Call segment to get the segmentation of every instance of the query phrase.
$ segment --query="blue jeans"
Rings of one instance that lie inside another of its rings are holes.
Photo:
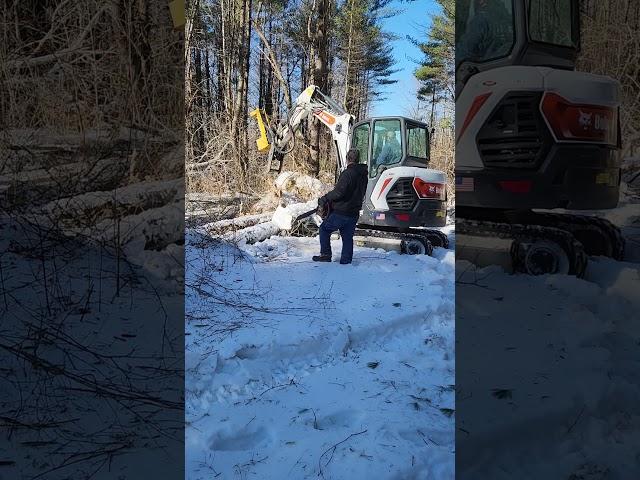
[[[334,231],[339,230],[342,240],[342,246],[341,261],[346,262],[351,262],[353,255],[353,238],[358,218],[346,216],[335,213],[331,213],[321,224],[319,238],[320,236],[321,255],[332,255],[330,239],[331,235]]]

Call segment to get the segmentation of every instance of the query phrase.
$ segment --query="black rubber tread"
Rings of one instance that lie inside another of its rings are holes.
[[[402,241],[412,239],[421,241],[425,247],[425,251],[427,255],[432,256],[433,250],[433,246],[429,239],[427,233],[405,233],[385,231],[370,229],[357,228],[354,235],[359,236],[379,238],[393,239]]]
[[[425,234],[434,247],[439,247],[447,249],[449,248],[449,240],[447,235],[442,232],[438,230],[425,229],[420,231],[420,232]]]
[[[411,228],[404,231],[410,234],[417,234],[426,236],[434,247],[439,247],[447,249],[449,248],[449,239],[447,235],[439,230],[430,228]],[[359,224],[356,228],[363,230],[367,230],[383,232],[403,233],[394,228],[386,226],[376,227],[364,224]]]
[[[523,266],[523,260],[519,254],[518,244],[539,240],[546,240],[556,243],[565,251],[569,260],[569,274],[583,279],[586,269],[588,258],[583,246],[570,232],[556,228],[537,225],[528,225],[464,219],[457,217],[456,222],[456,234],[463,234],[491,238],[512,239],[513,243],[511,247],[511,258],[515,272],[525,273]]]
[[[623,260],[625,248],[625,240],[620,229],[609,221],[605,219],[601,218],[582,215],[570,214],[530,212],[529,216],[532,224],[554,227],[568,231],[581,241],[586,251],[587,255],[599,256],[600,255],[609,257],[619,261]],[[590,230],[598,234],[605,246],[604,249],[595,247],[586,241],[582,241],[580,233],[586,230]]]

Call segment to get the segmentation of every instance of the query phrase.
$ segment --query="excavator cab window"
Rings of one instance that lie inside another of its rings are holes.
[[[395,164],[400,162],[403,155],[401,141],[401,124],[400,120],[394,119],[387,119],[383,120],[376,120],[374,123],[373,148],[373,157],[370,163],[370,176],[376,176],[381,166]]]
[[[513,0],[457,0],[456,5],[456,64],[458,65],[464,62],[483,63],[506,57],[512,52],[516,42]]]
[[[426,127],[409,123],[406,124],[407,138],[407,156],[412,157],[417,160],[422,160],[426,163],[429,157],[429,148],[428,133]]]
[[[370,127],[368,123],[366,123],[358,126],[354,129],[352,137],[352,143],[351,147],[359,151],[359,163],[369,164],[369,139]]]
[[[529,35],[532,41],[560,47],[573,48],[579,48],[579,32],[574,20],[578,14],[572,11],[575,7],[575,3],[567,0],[539,0],[530,2],[528,15],[529,23]]]

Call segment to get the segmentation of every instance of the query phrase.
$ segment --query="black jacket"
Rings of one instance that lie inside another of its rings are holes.
[[[329,201],[331,205],[331,211],[343,215],[353,217],[358,217],[361,209],[366,191],[368,180],[368,172],[366,164],[349,164],[347,168],[341,173],[334,189],[319,199],[319,205],[323,206]]]

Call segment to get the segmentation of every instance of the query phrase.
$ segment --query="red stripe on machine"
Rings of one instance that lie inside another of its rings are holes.
[[[456,144],[460,140],[468,127],[477,114],[480,110],[484,104],[492,94],[491,92],[485,94],[477,96],[474,100],[467,114],[457,139]]]
[[[389,178],[385,179],[382,186],[378,196],[377,198],[379,199],[382,195],[386,188],[392,180],[392,178]]]
[[[532,181],[526,180],[510,180],[508,181],[500,181],[499,183],[502,190],[512,193],[530,193],[532,186]]]

